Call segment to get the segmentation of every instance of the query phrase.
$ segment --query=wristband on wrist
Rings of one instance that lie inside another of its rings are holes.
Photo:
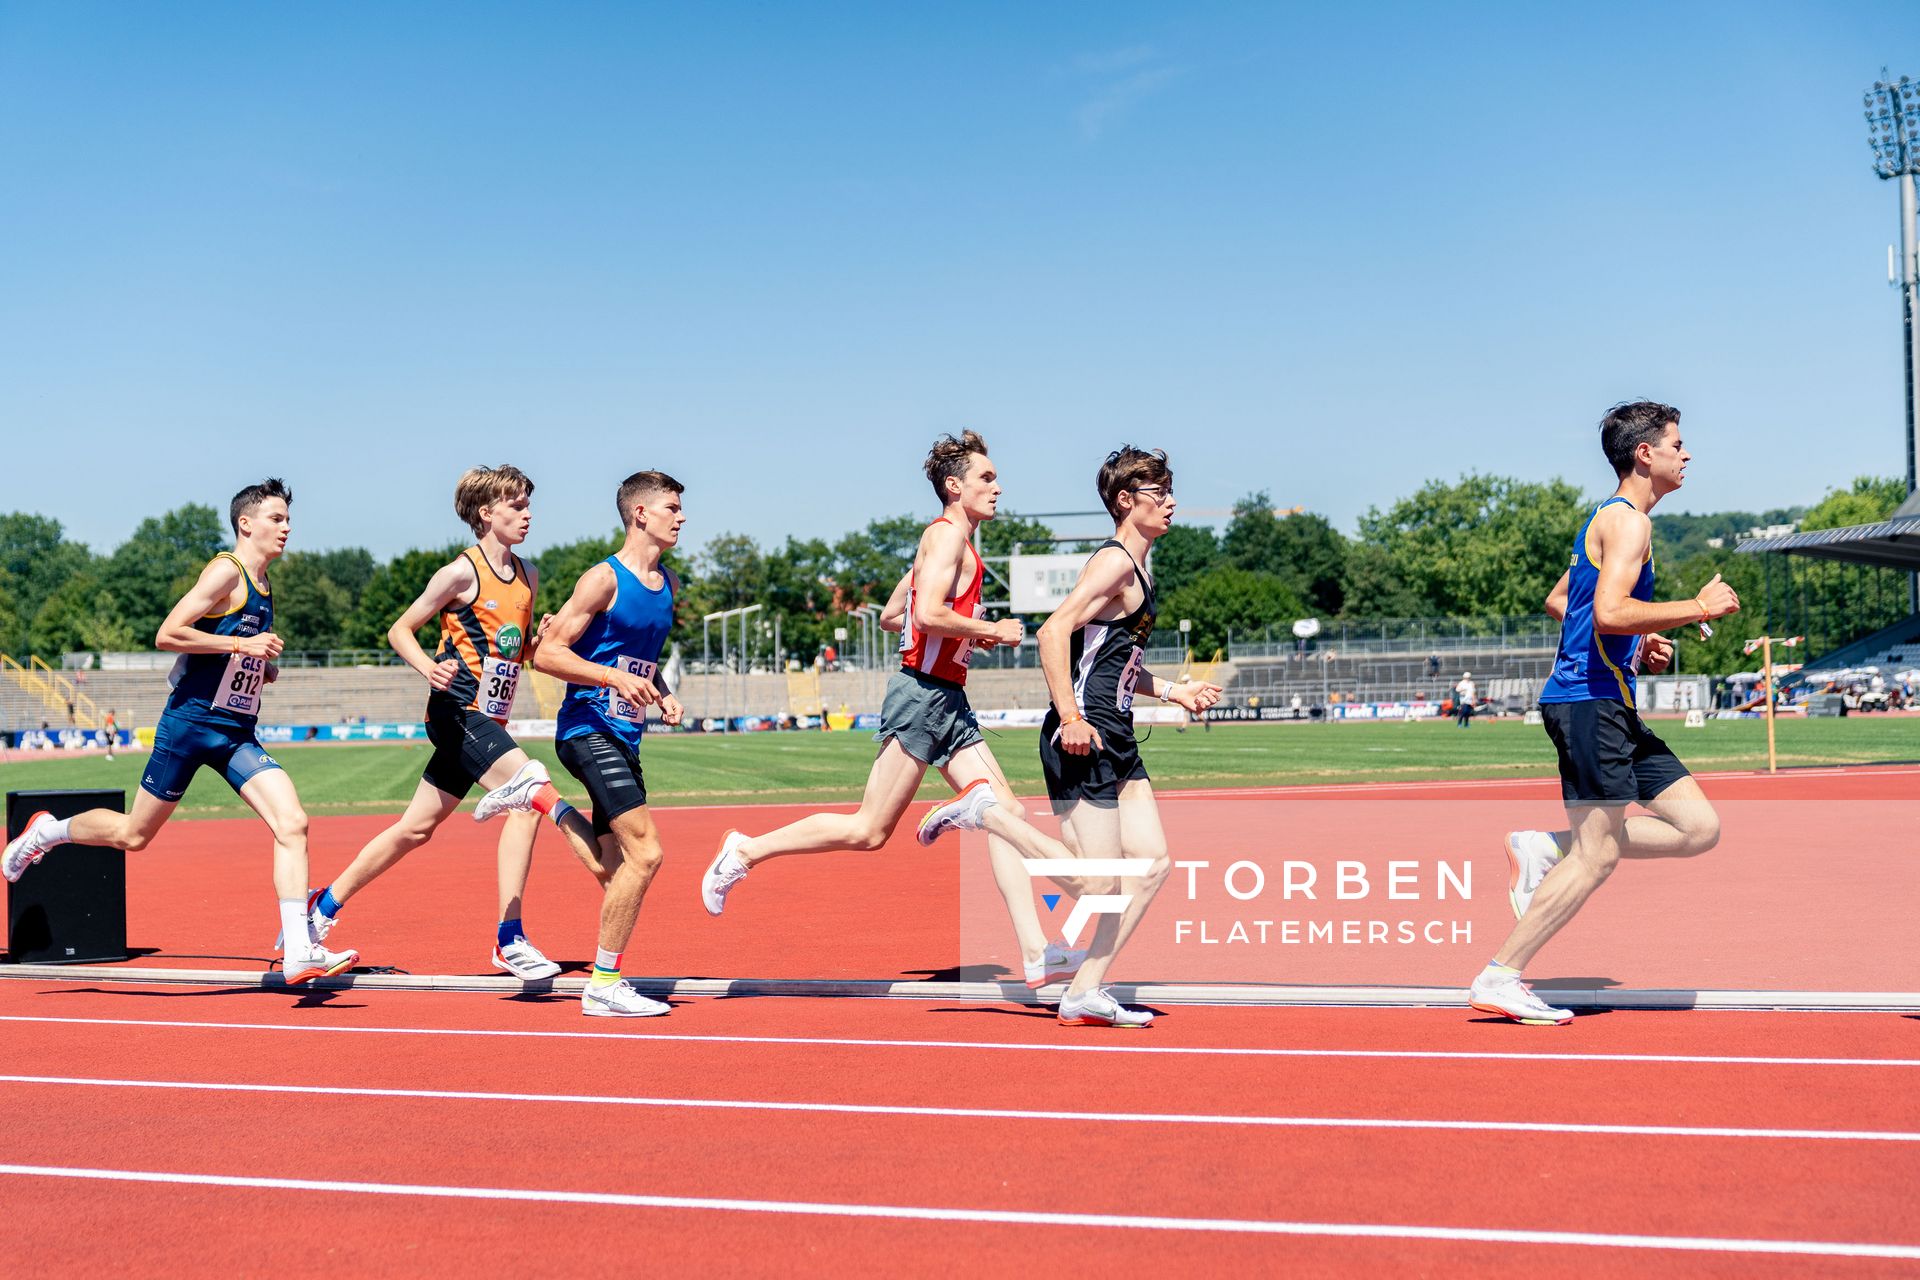
[[[1084,716],[1076,710],[1067,714],[1062,716],[1061,723],[1061,729],[1071,724],[1084,721]]]
[[[1704,604],[1697,594],[1693,601],[1701,610],[1701,615],[1700,622],[1706,622],[1710,620],[1711,616],[1710,610]]]

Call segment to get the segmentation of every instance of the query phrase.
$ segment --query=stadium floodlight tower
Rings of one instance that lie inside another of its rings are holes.
[[[1903,76],[1895,83],[1883,67],[1882,78],[1864,96],[1863,101],[1877,177],[1899,183],[1900,251],[1899,285],[1902,294],[1906,365],[1906,482],[1909,496],[1916,488],[1915,426],[1917,383],[1920,379],[1920,332],[1916,332],[1916,312],[1920,310],[1920,263],[1916,259],[1916,173],[1920,173],[1920,83]],[[1919,579],[1910,579],[1910,595],[1920,596]],[[1920,610],[1920,597],[1910,600],[1910,607]]]

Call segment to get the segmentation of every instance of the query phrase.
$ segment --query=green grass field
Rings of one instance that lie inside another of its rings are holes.
[[[1545,776],[1554,772],[1554,755],[1543,730],[1514,719],[1480,722],[1464,732],[1448,722],[1318,725],[1230,725],[1180,734],[1167,727],[1154,730],[1143,751],[1158,786],[1186,788],[1325,782]],[[651,736],[642,751],[651,800],[655,805],[857,800],[875,749],[867,734],[786,734]],[[398,812],[413,791],[430,750],[423,744],[346,744],[275,748],[313,814]],[[1904,716],[1780,722],[1777,736],[1782,767],[1920,759],[1920,722]],[[1675,720],[1654,724],[1692,769],[1703,771],[1765,767],[1765,727],[1761,721],[1711,721],[1703,728],[1685,729]],[[144,754],[47,761],[0,764],[0,790],[104,787],[137,789]],[[988,734],[993,751],[1023,794],[1042,792],[1035,730]],[[181,817],[228,817],[248,812],[218,777],[202,770],[184,800]],[[557,763],[550,743],[533,743],[532,752],[547,762],[562,790],[579,802],[579,788]],[[941,789],[936,776],[924,791],[930,797]]]

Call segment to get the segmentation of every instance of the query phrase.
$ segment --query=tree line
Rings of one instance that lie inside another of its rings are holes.
[[[1594,500],[1569,483],[1472,474],[1453,482],[1433,481],[1384,508],[1369,508],[1349,537],[1318,513],[1276,514],[1266,491],[1243,497],[1222,530],[1179,522],[1156,546],[1154,565],[1163,628],[1179,617],[1193,620],[1191,644],[1202,653],[1302,617],[1364,622],[1386,618],[1497,618],[1538,613]],[[59,521],[38,514],[0,514],[0,651],[54,661],[64,652],[148,649],[164,615],[212,555],[230,544],[228,527],[213,507],[191,504],[144,520],[127,540],[105,555],[67,538]],[[1752,666],[1740,647],[1760,631],[1771,599],[1776,633],[1807,633],[1814,654],[1906,616],[1905,579],[1847,565],[1784,564],[1790,558],[1735,555],[1735,537],[1750,528],[1800,519],[1807,530],[1883,520],[1906,495],[1896,479],[1863,477],[1808,508],[1655,516],[1655,555],[1662,599],[1690,594],[1718,572],[1740,592],[1745,611],[1719,625],[1711,642],[1689,637],[1682,659],[1685,671],[1724,673]],[[768,622],[778,614],[785,654],[810,662],[853,606],[883,601],[911,562],[924,519],[903,515],[878,519],[835,540],[790,538],[774,547],[731,532],[667,559],[683,579],[682,627],[711,611],[759,603]],[[462,542],[378,560],[364,548],[290,552],[273,569],[276,627],[291,651],[385,647],[385,630]],[[540,571],[540,610],[555,611],[580,573],[621,545],[617,530],[556,546],[529,557]],[[1054,530],[1039,522],[1005,514],[982,528],[986,555],[1053,550]]]

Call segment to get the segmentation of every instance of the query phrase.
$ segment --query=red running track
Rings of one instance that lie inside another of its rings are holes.
[[[1528,1029],[1445,1010],[1269,1010],[1179,1007],[1144,1034],[1066,1033],[1043,1015],[1015,1008],[893,1001],[739,999],[682,1001],[672,1018],[614,1025],[580,1018],[571,999],[351,991],[325,994],[12,982],[0,984],[0,1144],[9,1273],[223,1275],[313,1267],[366,1277],[468,1271],[596,1276],[613,1267],[734,1274],[1069,1274],[1881,1275],[1920,1267],[1920,1237],[1907,1206],[1920,1164],[1920,1022],[1894,1014],[1597,1014],[1564,1029]],[[1908,1257],[1768,1253],[1754,1242],[1900,1248]],[[1049,1224],[992,1219],[1034,1213],[1105,1217]],[[53,1170],[98,1170],[108,1181],[55,1176]]]
[[[1116,979],[1463,986],[1511,928],[1501,836],[1513,827],[1549,825],[1560,816],[1555,782],[1536,780],[1249,789],[1168,794],[1161,804],[1175,858],[1210,861],[1197,905],[1185,902],[1182,876],[1169,885],[1114,973]],[[1721,846],[1701,858],[1627,863],[1532,967],[1536,984],[1704,989],[1920,991],[1920,958],[1912,944],[1912,894],[1891,892],[1920,833],[1920,768],[1855,768],[1704,778],[1724,820]],[[920,849],[907,822],[881,852],[788,858],[764,865],[735,891],[723,918],[708,918],[697,901],[697,880],[727,826],[763,831],[806,812],[794,806],[655,810],[668,852],[628,953],[628,972],[671,977],[830,978],[1003,977],[1017,971],[1017,956],[977,835]],[[180,823],[128,863],[130,944],[158,952],[138,962],[196,968],[268,968],[274,929],[268,846],[256,821]],[[360,949],[365,962],[425,974],[486,973],[495,908],[494,832],[463,815],[349,905],[333,941]],[[551,831],[541,834],[525,908],[530,938],[576,973],[591,962],[599,890]],[[1440,943],[1220,945],[1175,935],[1181,921],[1204,920],[1219,939],[1230,921],[1403,920],[1442,927]],[[1321,872],[1318,901],[1282,900],[1276,868],[1261,899],[1243,905],[1225,897],[1218,873],[1239,858],[1306,860]],[[312,833],[313,884],[325,884],[390,817],[316,819]],[[1436,901],[1431,876],[1420,877],[1421,901],[1386,900],[1386,861],[1398,858],[1451,863],[1472,877],[1471,898]],[[1333,900],[1328,887],[1338,859],[1359,859],[1372,873],[1364,901]]]

